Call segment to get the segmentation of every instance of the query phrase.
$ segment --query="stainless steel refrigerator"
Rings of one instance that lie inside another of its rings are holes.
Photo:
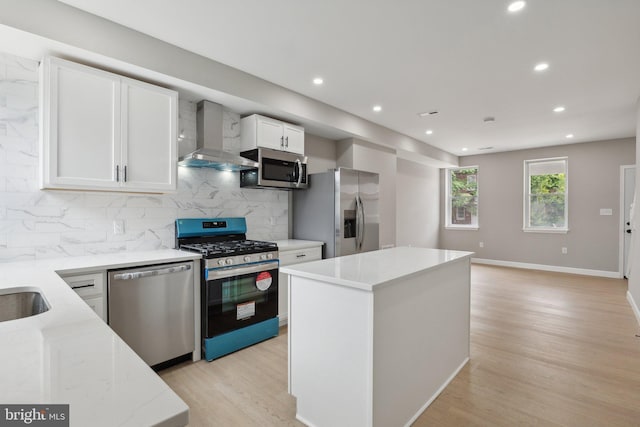
[[[309,189],[294,191],[293,196],[293,238],[297,239],[321,241],[325,242],[324,257],[330,258],[379,249],[379,176],[375,173],[340,168],[322,173],[309,174]]]

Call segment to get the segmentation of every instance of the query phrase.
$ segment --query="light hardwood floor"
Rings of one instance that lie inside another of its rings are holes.
[[[640,341],[638,324],[626,300],[627,281],[477,265],[473,265],[471,279],[471,360],[451,383],[413,425],[420,426],[640,426]],[[280,336],[212,362],[185,363],[161,372],[161,376],[190,407],[190,426],[302,426],[295,419],[295,401],[287,392],[287,339],[284,327]]]

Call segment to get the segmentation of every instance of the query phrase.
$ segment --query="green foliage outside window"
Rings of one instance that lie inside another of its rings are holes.
[[[451,224],[468,224],[477,223],[477,194],[478,190],[477,179],[478,168],[463,168],[461,169],[453,169],[449,170],[450,176],[450,186],[451,214]],[[465,214],[463,219],[460,215],[461,212]]]
[[[564,173],[559,173],[555,174],[530,175],[530,204],[529,221],[531,227],[548,227],[552,228],[565,227],[565,214],[566,178]]]

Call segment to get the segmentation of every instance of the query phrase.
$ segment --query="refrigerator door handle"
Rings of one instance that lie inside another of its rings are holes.
[[[360,233],[360,244],[359,249],[362,249],[363,244],[365,236],[365,216],[364,205],[359,195],[358,196],[360,208],[361,220],[361,225],[362,229]]]
[[[356,194],[355,200],[356,204],[356,208],[355,221],[356,221],[355,228],[355,232],[356,234],[355,239],[356,239],[355,243],[355,247],[356,251],[360,248],[361,244],[360,243],[361,238],[360,233],[360,208],[361,210],[360,200],[358,196]]]

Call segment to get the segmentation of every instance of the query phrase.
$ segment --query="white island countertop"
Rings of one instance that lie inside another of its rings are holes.
[[[69,404],[71,426],[140,426],[144,425],[183,426],[188,423],[188,407],[144,361],[137,356],[84,302],[55,272],[71,273],[148,264],[199,259],[200,255],[175,250],[147,251],[0,264],[0,295],[23,290],[36,290],[42,293],[50,307],[47,312],[26,318],[0,322],[0,339],[2,346],[0,353],[0,403],[5,404]]]
[[[283,273],[317,280],[339,285],[370,291],[401,278],[420,273],[454,261],[472,256],[473,252],[446,250],[412,247],[397,247],[389,249],[374,251],[304,263],[300,265],[287,266],[280,269]]]

